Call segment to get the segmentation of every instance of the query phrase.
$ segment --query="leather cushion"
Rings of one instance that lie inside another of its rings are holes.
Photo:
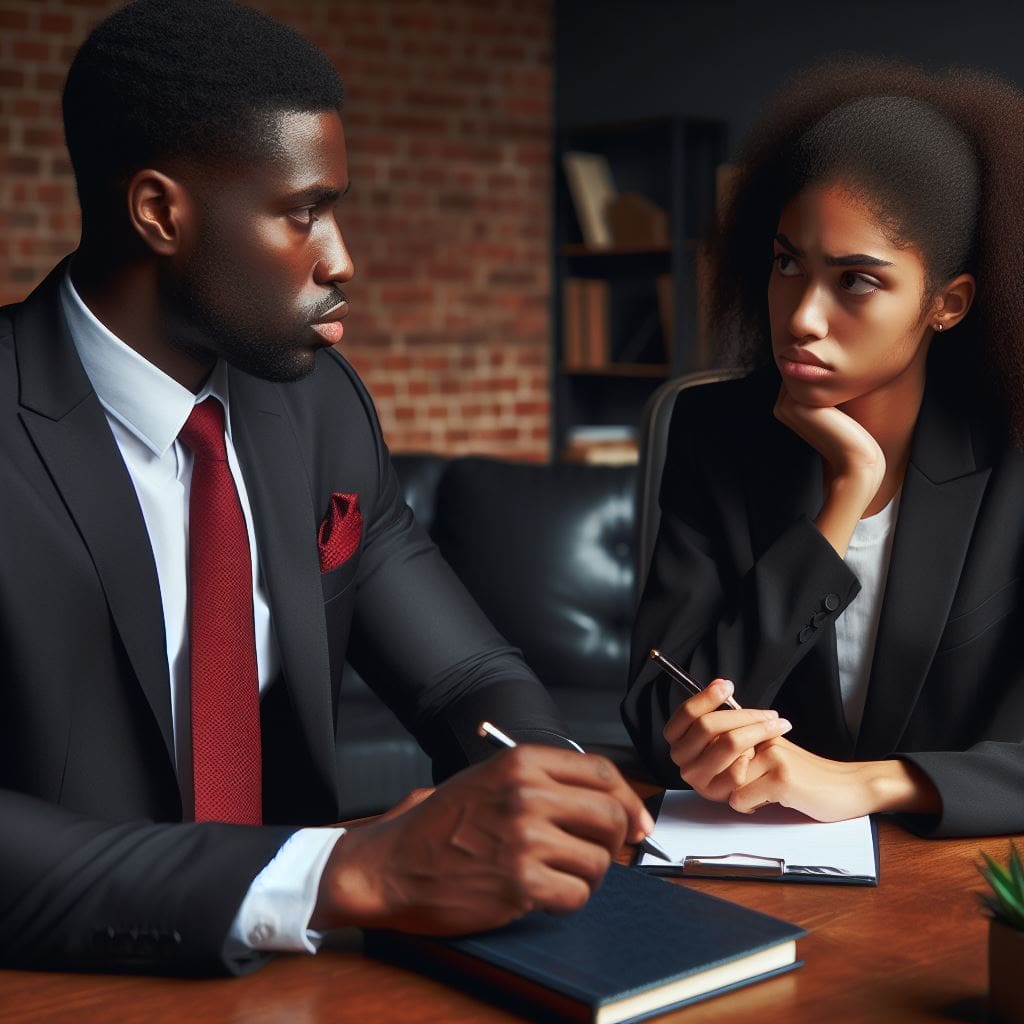
[[[439,485],[433,533],[444,555],[499,631],[523,652],[527,662],[554,694],[566,687],[585,693],[600,689],[622,695],[626,686],[634,585],[635,468],[567,464],[545,465],[510,463],[493,459],[469,457],[450,461]]]

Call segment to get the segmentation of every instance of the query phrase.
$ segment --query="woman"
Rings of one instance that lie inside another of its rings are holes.
[[[781,95],[742,153],[734,198],[715,245],[713,319],[721,334],[743,337],[767,365],[741,380],[684,391],[674,411],[661,493],[662,526],[635,626],[632,682],[623,707],[627,727],[661,783],[692,788],[742,811],[777,802],[824,821],[884,811],[905,813],[914,828],[938,836],[1024,831],[1024,284],[1024,96],[994,79],[966,72],[935,75],[902,66],[860,61],[808,72]],[[654,646],[712,686],[690,699],[646,657]],[[744,711],[720,708],[732,692]]]

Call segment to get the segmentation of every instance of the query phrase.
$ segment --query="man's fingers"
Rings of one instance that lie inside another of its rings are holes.
[[[541,771],[547,779],[565,786],[606,793],[623,808],[628,820],[628,838],[634,842],[654,829],[654,822],[641,800],[624,779],[611,761],[602,756],[537,746],[521,746],[494,759],[502,761],[508,784],[528,788],[537,784],[536,772]]]

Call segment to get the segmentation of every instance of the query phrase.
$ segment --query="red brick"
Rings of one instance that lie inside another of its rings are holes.
[[[29,128],[24,131],[23,136],[26,146],[32,149],[53,149],[59,146],[62,141],[60,131],[55,127],[42,129],[38,128]]]
[[[40,160],[37,156],[13,155],[8,156],[4,162],[6,170],[11,174],[34,175],[38,174],[40,170]]]
[[[49,43],[23,39],[15,41],[13,47],[13,55],[16,61],[33,62],[44,62],[50,59],[51,49]]]
[[[57,93],[58,95],[62,92],[65,78],[65,72],[54,72],[38,69],[35,75],[35,81],[38,88],[44,91]]]
[[[8,29],[15,30],[28,28],[29,20],[27,12],[6,8],[0,9],[0,29]]]
[[[44,13],[40,15],[39,26],[44,32],[55,34],[71,34],[74,24],[73,20],[68,14]]]

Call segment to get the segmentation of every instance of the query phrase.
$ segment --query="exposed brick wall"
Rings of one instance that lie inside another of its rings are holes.
[[[549,259],[552,0],[306,0],[295,4],[265,1],[253,3],[308,34],[331,55],[347,84],[346,124],[353,189],[345,204],[345,230],[358,273],[348,290],[353,305],[343,345],[375,395],[389,442],[396,451],[485,452],[506,457],[547,458],[549,428]],[[119,4],[114,0],[0,0],[0,303],[21,298],[78,239],[77,204],[62,139],[59,104],[64,73],[78,43],[94,23]]]

